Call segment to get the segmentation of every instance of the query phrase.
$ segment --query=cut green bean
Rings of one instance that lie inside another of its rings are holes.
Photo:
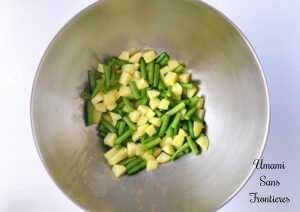
[[[190,118],[197,110],[198,109],[197,106],[194,106],[194,107],[187,111],[185,115],[184,114],[184,119],[189,120]]]
[[[128,165],[128,164],[138,158],[135,156],[133,157],[129,157],[131,158],[126,159],[120,163],[120,164],[124,166]]]
[[[146,138],[143,140],[142,139],[142,144],[146,144],[160,137],[158,136],[160,135],[153,135],[155,136],[150,136]]]
[[[137,128],[135,124],[128,118],[130,117],[125,116],[127,117],[123,117],[123,119],[126,123],[130,129],[135,130],[137,130]]]
[[[159,133],[159,136],[163,136],[165,133],[168,127],[170,119],[170,116],[167,114],[162,117],[162,122]]]
[[[95,88],[93,92],[92,93],[91,98],[95,97],[101,90],[104,90],[105,86],[104,84],[104,80],[102,79],[100,80],[98,80]]]
[[[123,60],[116,57],[113,57],[112,60],[113,63],[120,66],[125,65],[131,63],[129,61]]]
[[[167,96],[171,98],[173,94],[172,91],[172,86],[169,86],[167,91],[166,94]]]
[[[111,123],[104,119],[102,119],[102,123],[105,127],[106,128],[111,132],[114,133],[116,133],[116,129]]]
[[[168,64],[169,58],[169,56],[167,55],[164,57],[163,58],[160,62],[159,64],[160,66],[164,66]]]
[[[174,135],[174,129],[171,127],[169,127],[166,133],[166,136],[169,137],[173,137]]]
[[[147,160],[146,162],[145,160],[143,161],[134,167],[128,170],[127,174],[130,175],[136,174],[137,173],[145,168],[147,164]]]
[[[191,137],[195,137],[194,136],[193,124],[192,120],[189,120],[188,122],[188,126],[189,134]]]
[[[187,139],[189,145],[193,153],[197,155],[200,154],[199,149],[197,147],[196,143],[192,140],[191,136],[188,136]]]
[[[126,123],[122,121],[120,121],[119,124],[119,128],[117,128],[118,130],[118,136],[120,136],[124,133],[125,129]]]
[[[182,125],[182,128],[186,131],[188,131],[189,130],[188,123],[187,121],[184,121]]]
[[[165,89],[165,85],[162,79],[160,78],[158,86],[159,91],[160,90],[164,90]]]
[[[185,68],[186,68],[185,64],[181,64],[173,71],[178,74],[179,74],[183,72],[184,72]]]
[[[199,97],[195,96],[196,97],[193,97],[190,99],[189,108],[191,108],[195,106],[196,106],[199,101]]]
[[[165,114],[168,115],[170,116],[175,114],[184,108],[185,108],[185,104],[182,102],[180,103],[176,106],[174,107]]]
[[[122,143],[134,133],[135,131],[130,129],[130,130],[127,131],[116,139],[115,144],[121,144]]]
[[[134,109],[133,105],[128,98],[124,97],[122,97],[124,104],[129,112],[132,112]]]
[[[190,148],[189,143],[185,143],[178,149],[177,150],[173,155],[171,158],[173,161],[177,159],[180,155],[180,154]]]
[[[93,92],[96,86],[96,81],[95,72],[91,70],[89,70],[88,73],[88,77],[90,88],[91,93]]]
[[[112,61],[110,64],[110,73],[111,71],[110,76],[110,80],[113,81],[116,79],[116,68],[114,63]]]
[[[179,123],[181,119],[181,113],[177,113],[174,118],[170,126],[174,129],[176,129],[179,124]]]
[[[87,101],[91,99],[91,93],[90,95],[87,91],[83,91],[80,96],[83,100]]]
[[[94,123],[93,120],[93,112],[94,108],[93,104],[89,101],[87,101],[86,106],[86,125],[89,126],[93,124]]]
[[[169,58],[169,55],[165,52],[162,53],[155,59],[155,63],[158,64],[159,64],[163,61],[165,57]]]
[[[156,145],[160,144],[161,140],[161,138],[159,137],[155,139],[150,142],[146,143],[147,144],[142,144],[141,149],[142,151],[146,151],[146,150],[156,146]]]
[[[105,138],[107,134],[103,132],[100,132],[99,134],[100,138],[104,139]]]
[[[135,99],[140,99],[140,97],[141,97],[138,89],[135,82],[133,81],[132,80],[129,84],[129,86],[133,95]]]
[[[105,88],[109,88],[110,86],[110,69],[108,65],[104,65],[104,78]]]
[[[154,111],[158,117],[162,117],[163,115],[163,114],[160,110],[156,109],[154,110],[156,111]]]
[[[131,162],[126,165],[125,166],[127,170],[127,171],[137,165],[143,161],[145,161],[143,159],[138,157],[139,158],[135,158],[137,159],[131,161]]]
[[[192,89],[193,88],[193,84],[191,83],[180,83],[180,84],[183,88]]]
[[[105,89],[105,92],[103,93],[107,93],[113,90],[120,88],[122,85],[122,84],[118,82],[114,84],[109,87],[110,88]]]
[[[102,123],[99,128],[100,134],[102,132],[106,134],[110,132]]]
[[[158,87],[159,82],[160,78],[160,65],[159,64],[155,64],[154,73],[153,87]]]
[[[149,84],[153,84],[154,80],[154,74],[155,64],[153,60],[152,62],[148,63],[147,67],[148,71],[148,82]]]
[[[149,149],[149,153],[152,155],[154,155],[154,147],[153,147]]]
[[[147,68],[145,60],[142,56],[139,61],[140,65],[140,69],[142,78],[145,78],[143,79],[147,80]]]
[[[193,116],[192,115],[191,120],[203,123],[203,119],[202,119],[197,116]]]

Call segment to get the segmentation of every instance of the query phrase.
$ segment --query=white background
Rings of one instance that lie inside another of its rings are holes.
[[[29,0],[25,1],[15,0],[1,0],[0,9],[0,116],[0,212],[57,212],[82,211],[64,195],[49,177],[36,151],[30,127],[30,94],[35,72],[39,62],[48,44],[61,27],[73,16],[88,5],[94,2],[94,0]],[[300,3],[296,0],[250,0],[205,0],[210,4],[222,12],[228,17],[241,29],[252,44],[260,59],[265,72],[269,88],[271,104],[271,124],[268,142],[263,157],[266,162],[280,163],[284,161],[287,166],[287,170],[257,170],[246,185],[237,196],[220,210],[221,212],[250,211],[300,211],[300,173],[299,169],[300,155],[300,141],[299,137],[300,127],[300,69]],[[250,204],[249,192],[257,192],[262,196],[272,195],[279,196],[288,196],[292,201],[288,204]],[[279,180],[281,184],[279,187],[259,187],[259,178],[262,174],[273,180]]]

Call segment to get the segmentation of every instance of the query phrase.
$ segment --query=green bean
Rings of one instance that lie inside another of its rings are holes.
[[[127,171],[135,166],[145,160],[142,160],[144,159],[137,157],[139,158],[137,158],[126,165],[125,166],[127,170]]]
[[[161,53],[155,60],[155,63],[160,64],[163,60],[166,56],[167,57],[169,58],[169,55],[165,52]]]
[[[143,161],[134,167],[128,170],[127,174],[130,175],[131,175],[135,174],[144,169],[147,165],[147,161],[143,160],[145,161]]]
[[[94,108],[93,104],[89,101],[87,101],[86,106],[86,125],[89,126],[93,124],[93,112]]]
[[[167,91],[166,94],[167,96],[171,98],[173,94],[172,93],[172,86],[169,86]]]
[[[83,100],[87,101],[91,99],[91,93],[90,95],[87,91],[83,91],[80,96]]]
[[[105,88],[109,88],[110,86],[110,69],[108,65],[104,65],[104,78]]]
[[[174,118],[170,126],[175,129],[176,129],[179,124],[179,123],[181,119],[181,113],[177,113]]]
[[[143,96],[141,100],[140,98],[136,103],[136,105],[147,105],[148,103],[148,98],[145,96]]]
[[[180,83],[180,85],[184,88],[190,89],[193,88],[193,84],[191,83]]]
[[[140,94],[135,82],[133,81],[132,80],[129,84],[129,86],[135,99],[139,99],[140,98]]]
[[[148,71],[148,82],[149,84],[153,84],[154,80],[154,74],[155,64],[153,60],[152,62],[148,63],[147,67]]]
[[[118,82],[114,84],[109,87],[110,88],[105,89],[105,92],[103,93],[107,93],[113,90],[120,88],[122,85],[122,84]]]
[[[112,60],[113,63],[120,66],[125,65],[131,63],[129,61],[123,60],[116,57],[113,57]]]
[[[144,151],[150,148],[154,147],[159,144],[160,144],[161,140],[159,137],[145,144],[142,144],[141,149],[143,151]]]
[[[189,135],[187,138],[187,140],[189,145],[194,154],[198,155],[199,154],[200,154],[199,150],[196,145],[196,144]]]
[[[127,117],[123,117],[123,119],[126,123],[130,129],[135,130],[137,129],[136,125],[128,118],[130,117],[125,116]]]
[[[115,111],[117,111],[121,109],[125,106],[123,99],[119,104],[118,102],[116,109],[115,107]]]
[[[163,136],[165,133],[168,127],[169,122],[170,120],[170,116],[167,114],[165,114],[162,118],[162,122],[159,133],[159,136]]]
[[[116,133],[116,128],[108,121],[104,119],[103,118],[102,123],[105,127],[106,128],[111,132],[114,133]]]
[[[202,119],[197,116],[193,116],[192,115],[191,120],[203,123],[203,119]]]
[[[162,79],[160,78],[158,86],[159,91],[160,90],[164,90],[165,89],[165,85]]]
[[[106,133],[102,132],[99,133],[100,138],[104,139],[106,137]]]
[[[173,137],[174,135],[174,129],[171,127],[169,127],[166,133],[166,136],[169,137]]]
[[[160,65],[159,64],[155,64],[154,72],[153,87],[158,87],[159,82],[160,78]]]
[[[134,109],[133,105],[129,100],[128,98],[124,97],[122,97],[124,104],[129,112],[132,112]]]
[[[163,113],[157,109],[154,110],[154,111],[158,117],[162,117]]]
[[[112,81],[114,81],[116,78],[116,68],[114,63],[112,62],[108,65],[110,65],[110,69],[111,73],[110,76],[111,74],[110,79]]]
[[[145,59],[142,57],[141,57],[139,61],[140,65],[140,69],[142,78],[145,78],[143,79],[147,80],[147,72]]]
[[[189,143],[185,143],[178,149],[177,150],[173,155],[171,159],[174,161],[175,160],[176,160],[181,153],[190,148]]]
[[[152,155],[154,155],[154,147],[153,147],[149,149],[149,153]]]
[[[196,97],[193,97],[190,99],[189,108],[191,108],[197,105],[199,101],[199,97],[195,96]]]
[[[143,140],[142,139],[142,144],[146,144],[160,137],[158,136],[160,135],[153,135],[155,136],[150,136],[146,138]]]
[[[184,119],[189,120],[190,118],[196,111],[198,109],[197,106],[194,106],[194,107],[187,111],[185,115],[184,114]]]
[[[160,66],[164,66],[168,64],[169,58],[169,57],[167,54],[161,61],[159,64]]]
[[[91,98],[95,97],[101,90],[104,90],[104,80],[102,79],[100,80],[99,81],[98,79],[97,84],[93,92],[92,93]]]
[[[170,116],[175,114],[181,110],[185,107],[185,104],[182,102],[180,103],[176,106],[174,107],[165,114],[168,115]]]
[[[180,64],[174,71],[174,72],[180,74],[178,73],[182,73],[185,69],[186,68],[185,64]]]
[[[119,123],[119,127],[117,128],[118,130],[118,136],[121,136],[124,132],[126,124],[125,122],[121,121]]]
[[[88,77],[90,88],[90,90],[91,94],[94,90],[96,86],[96,81],[95,72],[91,70],[88,70]]]
[[[192,120],[189,120],[188,122],[188,126],[189,134],[191,137],[194,137],[193,124]]]
[[[109,131],[102,123],[99,128],[100,133],[103,132],[106,134],[110,132]]]
[[[135,131],[130,129],[130,130],[127,131],[116,139],[115,144],[121,144],[123,142],[135,132]]]
[[[127,165],[134,160],[138,158],[135,156],[133,157],[129,157],[131,158],[126,159],[120,163],[121,165],[126,166]]]
[[[186,105],[189,105],[190,101],[190,99],[185,99],[180,101],[182,102]]]
[[[189,129],[188,124],[189,123],[185,121],[184,123],[183,121],[182,128],[186,131],[190,130]]]

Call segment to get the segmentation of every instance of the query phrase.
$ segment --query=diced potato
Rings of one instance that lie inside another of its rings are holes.
[[[170,144],[166,144],[168,145],[165,145],[162,149],[164,152],[170,155],[173,155],[174,153],[174,147]]]
[[[189,83],[191,78],[191,74],[189,73],[183,73],[179,75],[180,82],[185,83]]]
[[[132,142],[128,142],[127,145],[127,149],[128,157],[132,157],[136,155],[136,149],[137,147],[136,143]]]
[[[148,124],[144,124],[146,125],[140,126],[139,127],[138,126],[137,131],[140,137],[141,137],[146,133],[146,129],[150,126]]]
[[[122,118],[119,114],[111,112],[110,113],[110,117],[111,115],[112,122],[116,122]]]
[[[167,154],[164,152],[162,152],[156,159],[157,162],[160,163],[166,163],[170,161],[171,157]]]
[[[115,104],[115,97],[114,92],[108,92],[108,93],[103,95],[103,103],[106,105],[104,106],[113,105]]]
[[[95,97],[91,99],[92,104],[96,104],[102,101],[103,99],[103,94],[104,96],[103,92],[99,92]]]
[[[182,135],[182,136],[186,137],[189,135],[184,131],[186,130],[184,130],[181,128],[180,127],[178,134],[178,135]]]
[[[121,88],[120,86],[119,93],[120,96],[129,97],[132,95],[130,87],[126,86],[122,86]]]
[[[137,143],[136,150],[136,156],[140,156],[144,154],[145,151],[141,150],[141,148],[142,144],[140,142],[138,145]]]
[[[170,71],[174,71],[179,65],[179,62],[176,60],[169,60],[168,62],[168,66],[170,69]]]
[[[187,97],[191,98],[196,94],[198,89],[194,86],[192,87],[194,88],[188,89],[187,90]]]
[[[125,174],[126,170],[126,168],[122,165],[114,165],[112,169],[113,174],[114,172],[115,177],[119,177]]]
[[[133,110],[135,111],[130,112],[128,116],[132,122],[136,123],[139,119],[141,114],[138,110]]]
[[[155,112],[153,111],[149,108],[145,116],[148,120],[149,120],[155,116]]]
[[[141,115],[137,123],[138,128],[139,127],[142,126],[146,124],[148,120],[144,115]]]
[[[146,88],[150,86],[149,85],[145,79],[141,78],[137,80],[136,83],[138,89],[141,90]]]
[[[188,109],[184,108],[180,111],[181,115],[182,113],[181,120],[184,120],[184,115],[186,114],[187,110]]]
[[[207,150],[209,147],[209,140],[207,136],[203,136],[199,137],[196,141],[196,142],[202,149]]]
[[[141,78],[141,73],[142,72],[138,71],[135,70],[133,74],[134,77],[137,78]]]
[[[203,109],[204,105],[204,98],[199,98],[199,102],[198,100],[197,106],[199,109]]]
[[[116,138],[117,140],[117,135],[114,133],[109,132],[104,139],[104,144],[108,146],[113,147],[115,143]]]
[[[128,156],[127,150],[126,148],[122,148],[120,149],[119,149],[117,153],[109,160],[108,159],[108,163],[111,165],[114,165],[123,160],[127,158]]]
[[[129,61],[129,57],[130,55],[129,51],[125,51],[121,52],[121,53],[118,58],[124,60]]]
[[[172,143],[172,145],[176,147],[177,148],[181,147],[184,141],[184,136],[180,135],[175,135],[177,136],[174,136]]]
[[[199,136],[202,131],[203,127],[204,127],[202,123],[201,122],[197,122],[195,121],[193,126],[194,136],[197,137]]]
[[[153,50],[148,50],[150,51],[145,52],[143,56],[145,60],[146,63],[148,63],[152,61],[157,57],[157,53]]]
[[[104,65],[100,63],[98,63],[97,70],[98,71],[101,73],[104,73]]]
[[[149,160],[155,160],[155,158],[153,157],[154,156],[150,154],[149,151],[146,151],[142,156],[143,159],[148,161]]]
[[[93,113],[93,123],[98,124],[101,118],[102,112],[100,112],[94,108]]]
[[[155,126],[157,127],[161,127],[160,126],[162,122],[162,120],[161,119],[157,117],[154,117],[150,119],[149,122]]]
[[[181,96],[182,94],[182,90],[183,90],[181,85],[179,83],[175,83],[172,87],[172,92],[174,95],[175,96]]]
[[[153,171],[157,169],[158,167],[158,162],[155,160],[148,160],[147,162],[147,166],[146,170],[149,171]]]
[[[94,109],[100,112],[106,112],[107,111],[106,107],[104,103],[98,103],[94,105]]]
[[[107,110],[111,111],[115,109],[117,105],[116,103],[115,103],[111,105],[107,105]]]
[[[157,132],[154,126],[152,125],[151,125],[144,131],[150,136],[152,136]]]
[[[133,75],[135,71],[134,66],[134,64],[124,64],[126,65],[122,65],[122,71],[125,72],[129,73],[129,74]]]
[[[132,134],[132,138],[133,142],[135,142],[140,139],[140,136],[138,131],[137,131]]]
[[[170,137],[164,137],[161,141],[160,143],[160,147],[163,147],[167,145],[172,144],[173,139]]]
[[[112,122],[111,116],[109,114],[105,113],[104,115],[103,113],[103,118],[109,122]]]
[[[153,156],[156,157],[162,152],[161,148],[155,147],[154,150]]]
[[[153,99],[157,98],[160,94],[160,92],[158,91],[153,90],[149,90],[148,92],[147,90],[147,94],[149,98],[149,99]]]
[[[157,98],[153,98],[155,99],[150,99],[149,105],[152,110],[154,110],[159,106],[160,102],[161,101]]]
[[[132,63],[138,63],[142,55],[142,53],[141,52],[137,52],[135,53],[130,57],[129,62]]]
[[[160,74],[163,79],[167,73],[171,71],[169,67],[170,66],[165,66],[160,69]]]
[[[128,85],[128,84],[132,77],[132,75],[126,72],[122,72],[119,80],[120,83],[125,86]]]
[[[167,110],[169,106],[170,102],[170,101],[166,99],[162,99],[160,102],[159,106],[157,107],[162,110]]]
[[[138,63],[134,63],[134,67],[135,71],[139,70],[140,66],[140,64]]]
[[[149,108],[147,106],[143,105],[139,105],[137,109],[140,113],[141,112],[142,115],[145,115],[148,111]]]
[[[164,78],[164,82],[166,86],[173,86],[177,81],[178,77],[176,73],[172,72],[168,72]]]
[[[197,115],[200,119],[204,119],[205,111],[205,109],[199,109],[196,114],[197,114]]]
[[[112,148],[104,154],[104,158],[107,160],[110,160],[113,156],[117,154],[118,150],[114,147]]]

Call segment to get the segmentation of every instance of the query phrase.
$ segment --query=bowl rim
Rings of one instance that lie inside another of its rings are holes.
[[[72,202],[81,209],[85,211],[87,209],[73,198],[72,198],[70,194],[63,190],[54,176],[51,172],[44,159],[39,146],[37,136],[35,131],[34,116],[34,106],[35,90],[38,78],[41,71],[41,67],[47,55],[51,48],[61,35],[66,28],[71,25],[82,15],[88,12],[95,7],[109,0],[98,0],[82,9],[70,18],[68,20],[65,24],[63,24],[48,45],[41,58],[37,67],[32,85],[31,91],[30,102],[30,118],[31,130],[35,147],[36,147],[40,160],[41,158],[42,163],[48,174],[54,183],[61,192]],[[251,52],[258,67],[263,81],[266,100],[267,121],[264,132],[262,145],[259,151],[257,159],[262,158],[266,145],[268,138],[270,126],[271,112],[268,85],[263,68],[259,59],[253,47],[250,42],[246,37],[242,30],[238,28],[236,24],[232,21],[222,12],[211,5],[201,0],[189,0],[192,2],[198,3],[205,7],[212,12],[223,18],[229,25],[233,27],[243,40]],[[255,167],[253,166],[243,181],[238,188],[220,204],[214,209],[216,211],[220,209],[232,200],[244,187],[250,179],[254,173]]]

